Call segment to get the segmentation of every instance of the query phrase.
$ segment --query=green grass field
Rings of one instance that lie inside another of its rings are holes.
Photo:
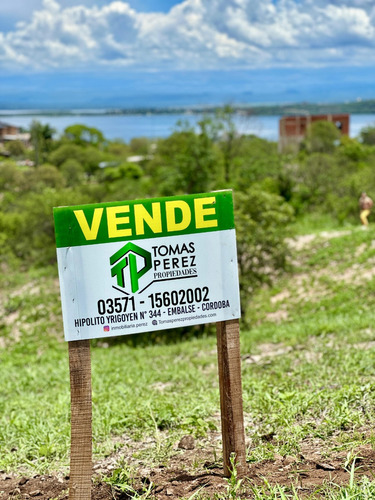
[[[291,243],[290,270],[272,288],[264,287],[253,298],[246,320],[250,326],[241,328],[241,341],[244,406],[249,463],[255,464],[278,457],[294,457],[299,461],[307,446],[318,450],[321,461],[342,455],[343,466],[352,472],[347,485],[322,484],[309,498],[350,499],[375,498],[375,483],[365,477],[357,478],[355,465],[362,446],[373,448],[375,444],[375,328],[374,324],[375,228],[363,231],[357,226],[306,235],[302,224],[298,230],[299,236]],[[219,399],[215,335],[207,334],[200,337],[169,342],[164,338],[147,346],[121,340],[92,342],[94,460],[101,460],[122,449],[126,442],[139,443],[132,459],[154,466],[168,463],[175,450],[174,444],[184,435],[191,433],[203,447],[210,447],[208,437],[212,431],[219,428]],[[0,318],[0,469],[27,474],[68,470],[70,397],[67,345],[63,339],[58,283],[54,268],[27,274],[1,275]],[[266,483],[252,486],[252,497],[259,499],[305,498],[292,486]],[[226,493],[218,493],[216,498],[250,498],[240,495],[247,479],[241,483],[233,476]],[[210,451],[213,460],[220,461],[220,445]],[[194,499],[206,498],[203,492],[197,492]],[[143,497],[152,498],[152,491]]]

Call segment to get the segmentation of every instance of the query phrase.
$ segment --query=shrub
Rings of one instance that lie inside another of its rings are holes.
[[[93,202],[87,196],[70,189],[61,189],[45,188],[41,193],[31,192],[18,197],[8,197],[2,201],[2,209],[0,221],[0,232],[6,240],[6,247],[1,249],[2,253],[10,252],[22,261],[23,266],[28,267],[34,265],[45,265],[53,263],[56,258],[55,240],[53,214],[53,207],[65,205],[70,205]]]
[[[9,160],[0,163],[0,191],[8,191],[13,192],[19,190],[19,186],[22,181],[23,175],[21,170],[14,161]]]
[[[293,221],[293,210],[280,196],[259,190],[258,186],[254,185],[245,192],[235,194],[235,219],[236,223],[241,302],[243,312],[246,313],[250,297],[256,287],[264,283],[271,283],[274,276],[286,268],[288,249],[285,239],[288,234],[288,225]]]
[[[360,139],[363,144],[370,145],[375,145],[375,126],[371,125],[373,126],[368,126],[364,128],[360,131]]]
[[[26,149],[24,145],[21,141],[17,140],[13,141],[9,141],[5,146],[6,150],[9,152],[12,157],[21,157],[25,155],[26,151]]]
[[[308,151],[314,153],[333,153],[340,141],[341,133],[333,123],[326,121],[316,121],[309,127],[305,143]]]
[[[82,165],[79,161],[74,158],[69,158],[61,165],[60,170],[65,178],[68,186],[73,186],[81,184],[85,178],[84,173],[85,175],[84,169]]]

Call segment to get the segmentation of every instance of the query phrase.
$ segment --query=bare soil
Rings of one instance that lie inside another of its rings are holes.
[[[241,497],[249,500],[253,497],[251,490],[251,485],[263,485],[265,478],[271,485],[294,486],[301,498],[313,494],[321,485],[328,484],[344,485],[349,482],[350,474],[345,466],[346,453],[342,452],[328,458],[322,458],[321,449],[316,448],[317,442],[304,442],[301,448],[302,452],[298,457],[278,456],[273,460],[267,460],[257,463],[249,463],[246,475],[243,480]],[[168,466],[159,466],[147,469],[140,467],[134,483],[134,489],[142,495],[142,489],[152,483],[152,496],[159,500],[189,498],[198,490],[208,498],[213,498],[215,494],[226,494],[228,483],[219,464],[212,462],[212,449],[195,449],[179,450],[170,460]],[[46,500],[51,499],[68,500],[69,476],[37,475],[32,477],[18,476],[0,473],[0,498],[17,500],[26,499]],[[110,465],[105,472],[103,463],[97,463],[94,469],[101,469],[101,474],[93,474],[92,500],[124,500],[135,497],[131,494],[122,492],[103,481],[103,477],[111,474]],[[375,452],[369,444],[354,451],[356,457],[356,478],[366,475],[370,480],[375,477]],[[107,460],[107,464],[112,462]]]

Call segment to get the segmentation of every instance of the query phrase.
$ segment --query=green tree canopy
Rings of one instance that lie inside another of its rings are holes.
[[[309,152],[316,153],[333,153],[337,145],[340,143],[341,133],[335,125],[334,123],[322,120],[314,122],[309,127],[305,143]]]
[[[59,167],[67,161],[67,160],[72,159],[78,162],[82,165],[86,173],[91,174],[97,170],[99,165],[103,158],[103,153],[93,146],[88,146],[84,147],[74,143],[63,143],[49,155],[49,162]]]
[[[93,127],[89,127],[85,125],[81,124],[75,124],[65,128],[63,137],[74,143],[78,145],[85,146],[83,145],[101,146],[105,141],[104,136],[101,131]]]
[[[360,131],[360,139],[363,144],[370,145],[372,146],[375,145],[375,126],[371,125],[364,128]]]
[[[158,179],[158,187],[162,194],[171,195],[181,192],[188,193],[204,192],[210,190],[216,177],[218,161],[211,138],[208,135],[203,123],[200,126],[200,133],[196,133],[193,127],[186,123],[180,123],[178,126],[179,129],[166,139],[159,141],[157,152],[151,166],[154,170]]]
[[[22,157],[25,155],[26,151],[25,145],[20,141],[18,140],[14,140],[16,141],[10,141],[6,143],[5,148],[10,154],[12,157],[16,157],[17,158]]]
[[[34,151],[34,157],[35,165],[37,166],[46,160],[47,155],[51,150],[53,143],[53,137],[56,131],[48,124],[43,124],[37,120],[33,120],[31,124],[30,131],[30,138]]]

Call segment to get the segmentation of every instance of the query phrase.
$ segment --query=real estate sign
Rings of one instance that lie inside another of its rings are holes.
[[[239,288],[232,194],[230,190],[210,193],[162,198],[54,208],[54,213],[57,249],[65,338],[70,341],[151,331],[240,318]]]

